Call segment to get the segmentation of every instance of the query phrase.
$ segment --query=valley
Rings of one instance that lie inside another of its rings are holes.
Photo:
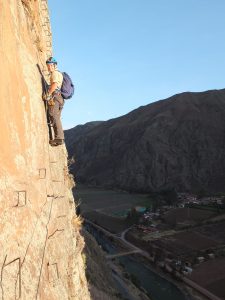
[[[208,202],[204,199],[207,205],[201,209],[192,207],[199,201],[194,197],[183,195],[183,201],[179,201],[178,207],[170,207],[163,205],[154,213],[149,211],[141,214],[138,222],[131,224],[122,212],[127,212],[135,207],[139,208],[145,206],[151,207],[151,201],[148,194],[131,194],[124,192],[92,188],[78,185],[75,194],[76,199],[79,199],[81,215],[85,218],[84,224],[95,237],[100,245],[106,252],[106,258],[111,261],[111,269],[120,273],[120,278],[128,277],[133,279],[141,289],[147,290],[147,295],[153,300],[164,299],[162,294],[157,298],[158,291],[152,296],[151,289],[155,289],[156,282],[151,288],[143,282],[148,282],[148,275],[142,269],[143,265],[148,266],[150,271],[159,275],[183,290],[187,299],[206,299],[210,295],[211,299],[224,299],[222,283],[225,275],[216,266],[224,261],[223,257],[225,248],[224,231],[225,215],[223,209],[219,210],[212,206],[211,210]],[[198,274],[210,274],[210,267],[214,272],[215,276],[204,284],[198,278]],[[137,265],[132,273],[130,268],[133,264]],[[146,274],[147,278],[139,277],[139,273]],[[182,207],[186,201],[190,207]],[[102,236],[107,238],[102,243]],[[173,295],[171,299],[177,298]],[[215,202],[215,198],[210,199]],[[157,282],[161,281],[158,277]],[[180,300],[181,296],[176,299]]]

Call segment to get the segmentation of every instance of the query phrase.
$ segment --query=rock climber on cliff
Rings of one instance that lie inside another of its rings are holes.
[[[63,108],[64,102],[64,100],[61,94],[61,89],[63,80],[63,76],[62,73],[57,70],[57,62],[54,57],[50,57],[46,62],[47,67],[50,74],[50,85],[46,94],[44,95],[43,100],[46,100],[48,105],[48,111],[50,119],[51,122],[54,130],[54,139],[49,142],[51,146],[56,146],[60,145],[64,143],[64,134],[61,121],[61,112]]]

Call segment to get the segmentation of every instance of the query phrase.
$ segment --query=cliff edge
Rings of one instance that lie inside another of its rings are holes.
[[[64,145],[53,148],[49,146],[48,129],[44,104],[42,100],[42,90],[41,73],[45,74],[45,61],[47,56],[51,54],[51,35],[47,4],[47,0],[28,0],[8,1],[0,0],[0,55],[1,59],[0,80],[1,84],[0,95],[0,107],[1,115],[0,119],[1,137],[0,166],[0,276],[0,299],[39,299],[43,300],[72,299],[90,299],[85,274],[84,264],[81,253],[84,242],[80,235],[71,188],[72,184],[67,169],[67,153]]]

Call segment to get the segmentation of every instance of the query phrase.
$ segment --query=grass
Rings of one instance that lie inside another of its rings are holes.
[[[127,210],[135,206],[147,206],[144,204],[149,203],[149,201],[146,194],[131,194],[127,192],[119,191],[106,190],[98,188],[94,188],[86,187],[78,184],[74,190],[74,196],[77,201],[81,202],[81,208],[82,212],[92,211],[92,210],[104,213],[105,214],[114,216],[117,215],[121,215]]]
[[[129,226],[124,218],[119,218],[111,216],[110,216],[100,213],[93,211],[89,211],[91,212],[86,212],[82,215],[86,218],[96,224],[100,226],[113,233],[119,233],[129,227]]]
[[[106,190],[99,188],[92,188],[81,185],[78,185],[74,190],[74,194],[76,201],[80,203],[81,212],[82,216],[99,225],[113,233],[118,233],[124,230],[129,227],[129,225],[126,220],[126,215],[128,211],[132,208],[136,206],[146,206],[147,203],[149,207],[149,202],[148,195],[144,194],[137,194],[120,191]]]

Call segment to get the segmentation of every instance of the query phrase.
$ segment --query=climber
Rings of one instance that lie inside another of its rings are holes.
[[[48,111],[51,123],[52,123],[54,131],[54,139],[49,142],[51,146],[56,146],[60,145],[64,143],[64,134],[61,121],[61,112],[63,108],[64,102],[64,100],[60,92],[63,80],[63,75],[57,69],[57,62],[54,57],[50,57],[46,62],[47,67],[50,74],[50,85],[46,94],[44,95],[43,100],[47,101],[48,107]]]

